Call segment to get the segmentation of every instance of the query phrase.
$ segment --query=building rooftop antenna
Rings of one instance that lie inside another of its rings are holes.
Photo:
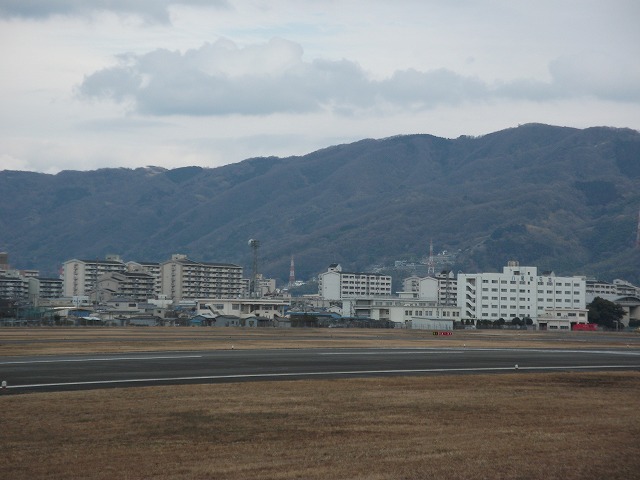
[[[433,244],[432,240],[430,240],[429,253],[429,255],[427,263],[427,275],[431,274],[435,274],[435,263],[433,255]]]
[[[290,288],[294,286],[295,282],[295,273],[294,258],[292,254],[291,258],[290,267],[289,282],[289,286]]]
[[[250,289],[251,293],[257,294],[259,290],[257,283],[258,275],[258,249],[260,245],[259,241],[255,239],[250,239],[247,244],[252,248],[253,252],[252,275],[252,283]]]

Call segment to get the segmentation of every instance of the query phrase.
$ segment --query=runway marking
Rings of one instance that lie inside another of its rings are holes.
[[[618,350],[576,350],[554,349],[538,349],[516,348],[485,348],[463,347],[448,348],[450,349],[443,348],[431,349],[433,348],[416,349],[401,351],[382,349],[374,351],[327,352],[317,353],[320,355],[382,355],[405,354],[448,354],[455,353],[460,354],[466,351],[472,352],[483,351],[506,352],[516,352],[557,353],[573,354],[577,353],[617,355],[640,356],[640,352],[636,350],[632,351]]]
[[[546,349],[514,348],[475,348],[471,347],[469,348],[462,348],[471,351],[500,351],[517,352],[521,351],[528,352],[551,353],[565,353],[596,354],[626,355],[639,356],[640,352],[636,349],[631,351],[619,349],[620,350],[599,350],[577,349],[572,350],[562,349],[554,349],[550,348]]]
[[[99,358],[73,359],[59,359],[41,360],[19,361],[12,361],[0,362],[0,365],[29,364],[50,363],[58,363],[73,362],[77,363],[88,362],[96,362],[140,360],[176,359],[193,358],[202,358],[202,355],[187,355],[177,356],[163,356],[141,357],[121,357]]]
[[[525,370],[533,371],[538,370],[542,371],[551,370],[578,370],[601,369],[639,369],[640,365],[611,365],[589,366],[572,366],[528,367],[522,366],[517,369],[513,367],[497,367],[422,369],[382,370],[335,371],[327,372],[302,372],[251,374],[180,377],[132,379],[74,382],[21,385],[8,385],[6,389],[18,389],[78,386],[105,385],[160,382],[215,380],[226,380],[260,378],[283,378],[321,376],[340,376],[357,375],[390,374],[433,373],[462,372],[479,372],[508,371],[519,372]]]
[[[421,354],[440,354],[445,353],[462,354],[465,352],[461,350],[439,350],[435,351],[419,350],[413,350],[411,351],[388,351],[356,352],[323,352],[318,355],[325,355],[329,356],[334,355],[344,355],[342,356],[351,355],[410,355],[418,353]]]

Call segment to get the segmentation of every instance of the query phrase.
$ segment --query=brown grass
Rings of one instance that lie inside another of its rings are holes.
[[[434,478],[457,479],[628,479],[640,477],[640,399],[640,372],[576,373],[486,375],[242,383],[154,388],[135,388],[0,396],[1,477],[9,479],[278,479],[411,479]]]
[[[640,335],[631,333],[602,335],[597,332],[566,332],[560,333],[525,331],[454,331],[451,337],[434,336],[432,332],[415,330],[351,329],[262,329],[183,327],[152,327],[108,328],[100,327],[78,328],[0,328],[0,356],[23,355],[137,352],[164,350],[206,350],[229,349],[233,345],[235,349],[299,348],[406,347],[455,347],[465,345],[469,347],[545,347],[579,348],[605,346],[610,347],[626,347],[630,338],[636,346],[640,346]]]

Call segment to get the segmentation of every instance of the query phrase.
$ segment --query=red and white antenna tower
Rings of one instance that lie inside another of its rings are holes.
[[[433,243],[430,239],[429,255],[427,263],[427,274],[435,274],[435,263],[433,255]]]
[[[291,259],[290,267],[289,282],[289,287],[292,287],[295,283],[295,275],[294,258],[292,254]]]

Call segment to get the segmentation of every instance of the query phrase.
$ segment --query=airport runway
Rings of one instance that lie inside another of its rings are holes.
[[[363,377],[372,376],[494,373],[517,372],[624,370],[640,370],[640,349],[634,347],[625,349],[582,349],[578,350],[522,348],[403,348],[236,350],[189,352],[161,352],[108,355],[0,357],[0,382],[7,382],[0,394],[135,386],[296,379]]]

